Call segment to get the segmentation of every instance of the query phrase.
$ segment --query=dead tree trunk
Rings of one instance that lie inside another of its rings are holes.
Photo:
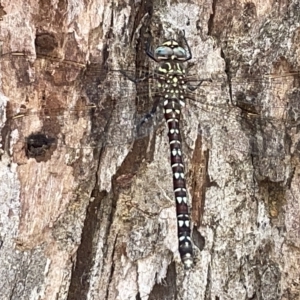
[[[0,168],[0,293],[1,299],[160,299],[300,299],[299,234],[300,230],[299,175],[299,82],[298,78],[299,36],[299,1],[201,1],[190,3],[151,1],[123,3],[97,0],[57,1],[34,1],[17,0],[0,2],[0,122],[2,145]],[[116,70],[122,69],[134,78],[143,75],[156,65],[144,52],[145,44],[151,34],[153,49],[168,38],[182,39],[183,29],[193,55],[188,72],[194,78],[211,78],[213,82],[206,82],[195,93],[196,102],[190,100],[183,114],[182,128],[185,169],[192,213],[195,265],[191,271],[184,271],[179,258],[175,210],[166,125],[162,123],[156,126],[146,125],[154,130],[137,139],[135,128],[140,116],[148,112],[152,99],[152,80],[136,85]]]

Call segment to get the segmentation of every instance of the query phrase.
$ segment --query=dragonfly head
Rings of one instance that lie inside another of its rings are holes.
[[[155,49],[155,57],[159,60],[170,60],[185,61],[187,57],[187,53],[183,47],[179,46],[178,42],[174,40],[169,40],[165,42],[160,46]]]

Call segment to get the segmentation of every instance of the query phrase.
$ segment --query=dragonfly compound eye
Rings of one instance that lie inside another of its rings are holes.
[[[166,58],[170,57],[173,53],[173,50],[170,48],[165,46],[162,46],[158,47],[155,51],[155,56],[158,58]]]
[[[173,49],[174,54],[177,58],[181,59],[179,58],[184,58],[185,60],[186,56],[186,52],[184,48],[180,47],[177,47]]]

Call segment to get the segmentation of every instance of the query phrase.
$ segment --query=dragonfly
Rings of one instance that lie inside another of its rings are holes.
[[[8,121],[5,130],[13,132],[14,128],[24,128],[29,135],[24,137],[26,156],[31,157],[43,156],[48,150],[63,146],[70,149],[91,149],[117,146],[131,143],[136,140],[148,137],[154,126],[148,124],[160,103],[164,108],[165,119],[168,125],[174,190],[176,201],[179,250],[184,267],[189,270],[193,265],[193,252],[190,234],[190,219],[184,175],[184,167],[182,159],[181,137],[178,125],[183,104],[181,98],[189,101],[188,109],[198,111],[201,127],[198,134],[209,136],[211,128],[206,127],[209,122],[221,123],[224,119],[230,124],[238,122],[250,128],[252,124],[271,124],[275,126],[286,125],[292,127],[298,123],[298,112],[295,106],[280,105],[265,107],[263,102],[257,102],[264,98],[256,91],[247,90],[247,86],[259,85],[262,94],[266,91],[270,91],[281,101],[284,89],[295,86],[296,72],[279,76],[268,76],[252,78],[242,77],[233,77],[224,74],[216,78],[202,79],[185,74],[185,69],[180,65],[192,59],[190,48],[184,36],[183,37],[187,50],[175,40],[168,40],[151,52],[147,45],[147,55],[160,66],[153,71],[145,70],[111,70],[92,63],[86,66],[79,64],[42,57],[36,66],[25,56],[20,55],[13,58],[8,55],[0,61],[4,66],[4,70],[14,69],[21,85],[13,88],[27,91],[23,103],[17,107],[8,105],[4,119]],[[139,113],[139,104],[145,100],[153,104],[150,113]],[[226,128],[218,128],[220,137],[227,138]],[[246,150],[255,155],[255,147],[239,150],[235,143],[231,143],[240,151]],[[57,84],[58,88],[54,93],[46,83]],[[39,111],[31,107],[31,102],[38,103]],[[9,85],[5,80],[9,80],[8,75],[4,80],[4,87]],[[133,96],[137,101],[129,101]],[[9,64],[16,64],[12,69]],[[222,138],[217,142],[222,145]],[[78,136],[78,127],[81,131]],[[62,131],[65,127],[68,131]]]

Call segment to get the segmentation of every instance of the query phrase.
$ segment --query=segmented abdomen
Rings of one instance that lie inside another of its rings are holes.
[[[193,262],[193,248],[191,240],[190,217],[187,201],[187,195],[186,184],[184,174],[184,166],[182,157],[180,129],[179,128],[179,123],[181,111],[181,106],[185,104],[183,103],[185,88],[184,71],[182,67],[179,63],[173,64],[169,62],[163,64],[158,70],[161,76],[160,79],[162,90],[164,94],[164,114],[169,130],[168,134],[171,154],[171,164],[173,176],[173,186],[175,195],[178,231],[179,249],[181,259],[186,269],[192,268]]]
[[[165,113],[165,117],[169,130],[168,134],[171,154],[171,163],[173,175],[173,184],[175,196],[178,228],[179,250],[183,264],[184,264],[185,268],[190,268],[193,263],[193,252],[190,234],[191,233],[190,226],[190,217],[187,202],[187,197],[186,184],[184,176],[184,167],[182,158],[181,143],[181,139],[179,127],[180,111],[180,105],[178,99],[165,100],[166,105],[164,105]]]

